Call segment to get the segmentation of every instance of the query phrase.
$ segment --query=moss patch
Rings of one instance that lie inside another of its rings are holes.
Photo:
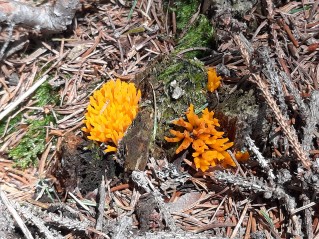
[[[27,122],[29,125],[26,133],[21,140],[18,145],[9,151],[9,156],[14,159],[17,167],[25,168],[31,165],[35,165],[37,162],[38,156],[44,151],[46,142],[45,141],[46,131],[45,126],[49,125],[50,122],[53,122],[54,119],[53,116],[48,115],[39,120],[34,120]]]
[[[57,104],[59,103],[59,99],[58,92],[53,89],[51,85],[47,82],[45,82],[39,87],[35,93],[34,97],[37,101],[37,104],[35,104],[39,107],[42,107],[49,104]]]
[[[201,1],[197,0],[187,0],[185,1],[176,1],[175,4],[174,8],[171,10],[176,11],[177,30],[179,31],[182,31],[187,27],[189,22],[192,17],[196,12],[198,8]]]
[[[201,15],[200,15],[197,20],[193,25],[187,32],[178,42],[178,44],[176,48],[177,52],[179,52],[186,49],[194,47],[209,47],[212,41],[213,33],[213,29],[208,20],[205,16]],[[203,51],[192,51],[185,54],[187,57],[191,58],[195,57],[199,57],[203,55]]]
[[[195,106],[195,109],[199,109],[204,108],[207,102],[206,97],[207,75],[203,65],[200,61],[194,60],[188,60],[172,57],[163,71],[159,73],[156,79],[158,83],[162,84],[161,90],[157,91],[156,94],[158,111],[157,118],[158,125],[160,125],[157,130],[157,140],[162,141],[164,137],[168,133],[169,125],[171,121],[180,117],[183,116],[191,103]]]
[[[176,1],[171,9],[176,12],[177,35],[176,36],[177,42],[176,51],[179,52],[189,48],[198,47],[208,47],[212,41],[213,35],[213,30],[212,26],[206,16],[202,15],[198,15],[196,19],[190,24],[192,18],[197,12],[201,1],[197,0],[187,0],[185,1]],[[203,56],[204,51],[192,51],[184,54],[185,56],[190,58],[199,57]]]
[[[29,120],[25,123],[28,124],[27,132],[16,146],[9,150],[9,155],[15,162],[17,167],[25,168],[31,165],[35,165],[37,163],[38,157],[45,149],[45,144],[46,130],[45,126],[49,126],[50,122],[54,122],[54,117],[50,114],[48,115],[38,116],[39,119],[33,120]],[[58,103],[59,99],[58,92],[53,90],[49,83],[46,82],[40,86],[34,94],[32,98],[37,101],[35,106],[40,107],[50,104],[54,105]],[[12,133],[12,130],[22,121],[22,112],[15,117],[16,118],[11,119],[9,125],[10,125],[9,130],[6,134]],[[0,133],[3,134],[7,119],[0,123]],[[36,111],[29,111],[28,114],[40,114]]]
[[[10,120],[8,128],[6,132],[6,134],[8,134],[12,133],[15,129],[17,125],[21,120],[22,119],[22,115],[20,112],[18,115],[11,119]],[[8,120],[8,117],[5,117],[0,123],[0,137],[4,134],[5,128],[7,124]]]

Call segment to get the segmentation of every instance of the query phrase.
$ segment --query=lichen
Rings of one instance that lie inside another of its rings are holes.
[[[253,135],[254,139],[260,140],[264,138],[268,132],[267,128],[269,125],[265,119],[266,115],[266,110],[263,105],[258,105],[258,101],[255,96],[256,94],[253,88],[245,89],[244,86],[240,86],[236,91],[231,94],[228,93],[230,89],[227,85],[219,89],[219,102],[216,107],[215,112],[220,113],[230,120],[235,119],[236,122],[235,131],[232,138],[228,135],[235,143],[235,148],[240,150],[245,144],[245,137],[248,135]],[[221,122],[222,127],[228,127],[225,125]],[[212,94],[210,97],[217,97]],[[263,116],[260,118],[258,117]]]
[[[214,3],[213,4],[213,7],[218,8],[218,11],[221,12],[231,12],[233,16],[238,17],[243,17],[247,12],[248,11],[253,8],[254,5],[256,4],[257,0],[215,0],[210,2]],[[263,5],[261,4],[260,4],[261,6]]]

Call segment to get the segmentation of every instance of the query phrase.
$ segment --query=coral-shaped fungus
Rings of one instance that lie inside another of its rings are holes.
[[[208,82],[207,87],[208,91],[212,92],[218,88],[220,86],[222,77],[218,76],[217,77],[217,73],[215,69],[216,68],[209,67],[207,72],[208,78]]]
[[[114,145],[107,145],[105,152],[110,152],[118,150],[113,146],[118,146],[119,140],[123,137],[125,132],[136,116],[138,111],[138,104],[141,97],[141,91],[136,89],[134,83],[127,83],[118,79],[115,81],[113,80],[109,81],[102,86],[100,90],[95,91],[90,98],[90,103],[87,109],[84,122],[86,127],[81,128],[83,131],[89,134],[88,139],[98,141],[106,144],[110,143]]]
[[[242,151],[244,152],[240,151],[238,151],[235,153],[235,157],[238,162],[243,162],[247,161],[250,157],[250,155],[248,151]]]
[[[216,164],[220,164],[224,167],[231,166],[236,166],[230,155],[228,154],[226,150],[233,146],[233,142],[229,142],[229,138],[222,138],[224,132],[219,131],[215,128],[219,126],[218,119],[214,118],[214,112],[210,112],[207,108],[202,111],[202,116],[200,117],[194,113],[194,106],[191,104],[186,114],[187,121],[182,118],[174,121],[173,124],[184,128],[184,132],[182,132],[171,129],[170,133],[175,136],[174,138],[165,137],[165,140],[169,142],[182,142],[176,150],[176,154],[180,153],[182,150],[187,149],[191,144],[194,151],[192,154],[196,168],[200,168],[204,172],[211,166],[215,166]]]

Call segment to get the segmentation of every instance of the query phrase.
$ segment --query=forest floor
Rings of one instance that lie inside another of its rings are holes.
[[[82,2],[71,26],[64,33],[44,34],[15,26],[0,67],[0,189],[0,238],[246,238],[319,238],[318,194],[319,190],[319,90],[319,1],[242,1],[236,5],[231,1],[131,1]],[[105,145],[89,140],[82,130],[90,96],[110,79],[120,79],[125,82],[149,82],[151,87],[141,88],[142,96],[141,109],[151,102],[154,112],[150,116],[143,110],[120,145],[133,155],[107,155],[102,150]],[[182,117],[194,99],[197,112],[206,107],[214,112],[220,123],[220,128],[234,145],[228,152],[236,166],[230,167],[220,164],[205,171],[196,168],[190,147],[175,156],[176,145],[164,141],[173,119]],[[221,85],[211,94],[206,89],[207,73],[212,66],[221,77]],[[234,156],[238,151],[249,152],[250,158],[244,162]],[[175,112],[163,121],[165,107],[163,102],[169,102],[167,107]],[[10,34],[4,27],[0,36],[1,43],[6,42]],[[134,166],[136,156],[142,155],[146,166]],[[188,88],[189,84],[198,86],[193,78],[204,88]],[[152,141],[154,127],[158,133]],[[127,160],[122,166],[120,160]]]

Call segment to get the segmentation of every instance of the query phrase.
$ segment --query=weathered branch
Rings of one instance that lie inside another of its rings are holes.
[[[287,118],[283,114],[280,109],[275,100],[271,94],[265,81],[258,73],[252,73],[250,79],[256,84],[263,94],[268,105],[271,109],[274,114],[275,118],[277,121],[292,147],[297,157],[301,162],[304,167],[309,170],[312,163],[303,149],[300,144],[296,133],[293,127],[290,126],[287,122]],[[239,47],[242,56],[248,66],[250,66],[252,51],[252,46],[242,34],[234,35],[233,38],[236,43]],[[270,80],[267,78],[268,82]],[[272,76],[267,76],[270,77]]]
[[[270,167],[268,163],[259,150],[256,146],[253,140],[248,136],[247,135],[246,140],[248,145],[251,151],[253,151],[256,156],[256,159],[261,167],[263,168],[268,175],[270,179],[275,179],[276,177],[273,172],[273,171]]]
[[[27,239],[32,239],[34,238],[29,230],[26,226],[24,222],[19,215],[14,207],[10,202],[7,197],[5,193],[0,189],[0,199],[3,203],[8,209],[11,214],[19,226],[22,231],[24,235]]]
[[[7,23],[12,23],[22,25],[22,26],[34,28],[38,30],[50,32],[60,32],[66,29],[67,26],[71,24],[80,0],[57,0],[53,6],[45,5],[46,6],[37,7],[31,6],[17,1],[5,0],[0,1],[0,22]]]

